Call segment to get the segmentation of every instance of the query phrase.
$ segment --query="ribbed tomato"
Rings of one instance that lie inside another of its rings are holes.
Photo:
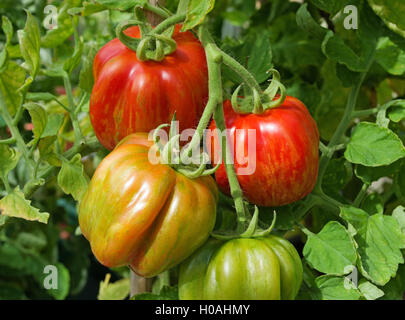
[[[234,156],[235,167],[242,190],[246,199],[251,203],[263,206],[279,206],[288,204],[299,200],[311,192],[317,180],[319,152],[319,135],[317,126],[304,104],[296,98],[287,96],[283,104],[275,108],[270,109],[261,114],[237,114],[233,109],[230,101],[224,101],[224,111],[226,126],[229,131],[228,136],[232,142],[231,146]],[[217,183],[222,191],[229,194],[229,185],[224,165],[222,163],[215,175]],[[211,154],[213,163],[217,164],[220,147],[216,135],[214,135],[211,144]],[[255,138],[254,148],[249,148],[249,130],[253,130],[250,136]],[[210,129],[216,129],[214,120],[210,125]]]
[[[208,75],[205,52],[201,44],[190,31],[180,32],[181,25],[176,25],[173,37],[177,44],[177,50],[160,62],[152,61],[138,61],[135,52],[128,48],[116,38],[107,43],[96,55],[93,68],[95,82],[90,101],[90,118],[97,137],[103,146],[112,150],[118,142],[129,134],[136,132],[148,132],[163,123],[169,123],[175,111],[181,130],[195,127],[202,113],[208,97]],[[139,28],[135,26],[125,30],[125,34],[131,37],[140,38]]]
[[[213,178],[206,176],[191,180],[165,164],[152,164],[148,157],[150,148],[155,148],[144,133],[137,133],[128,136],[100,163],[79,206],[79,222],[82,233],[89,240],[93,253],[102,264],[111,267],[129,265],[137,274],[147,277],[156,275],[179,263],[206,241],[215,224],[218,191]]]
[[[181,300],[290,300],[295,298],[302,282],[303,272],[302,264],[299,255],[291,243],[284,239],[273,235],[269,235],[265,237],[250,239],[234,239],[227,242],[215,240],[210,240],[181,265],[179,277],[179,296]]]

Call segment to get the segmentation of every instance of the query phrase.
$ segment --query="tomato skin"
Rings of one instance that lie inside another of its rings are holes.
[[[287,240],[270,235],[262,238],[246,239],[234,239],[227,242],[212,239],[181,264],[179,278],[179,296],[181,300],[278,300],[283,299],[291,300],[295,298],[301,285],[303,272],[301,260],[295,248]]]
[[[226,127],[230,132],[228,136],[235,141],[231,146],[231,150],[237,150],[235,154],[249,155],[249,164],[256,163],[255,171],[249,175],[238,174],[239,169],[246,169],[247,165],[234,156],[238,179],[246,199],[253,204],[272,207],[285,205],[299,200],[311,192],[317,180],[319,155],[319,134],[317,126],[304,104],[296,98],[287,96],[283,104],[275,108],[266,111],[262,114],[239,114],[235,113],[229,100],[224,102],[224,111]],[[230,195],[228,179],[223,163],[216,172],[215,177],[220,190]],[[211,143],[211,152],[212,162],[217,164],[220,147],[215,133]],[[256,129],[256,152],[248,152],[248,129]],[[210,129],[216,129],[214,120],[210,125]]]
[[[93,253],[101,264],[110,267],[128,265],[138,274],[145,277],[154,276],[181,262],[206,241],[215,224],[218,191],[214,179],[208,176],[191,180],[164,164],[152,164],[148,158],[149,148],[155,148],[148,139],[146,133],[136,133],[125,138],[99,165],[79,206],[79,222],[82,233],[89,240]]]
[[[93,66],[93,70],[95,82],[90,100],[90,118],[97,137],[102,145],[111,150],[122,139],[133,132],[148,132],[163,123],[169,123],[176,111],[176,118],[180,124],[180,130],[196,127],[208,99],[208,75],[205,52],[201,44],[190,31],[180,32],[181,25],[177,25],[173,37],[177,44],[177,48],[175,52],[167,56],[162,62],[150,61],[141,62],[137,58],[135,52],[129,49],[116,38],[107,43],[96,55]],[[126,29],[125,33],[130,37],[139,38],[141,34],[137,26]]]

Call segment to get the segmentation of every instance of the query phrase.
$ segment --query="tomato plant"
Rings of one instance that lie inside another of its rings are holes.
[[[234,111],[229,100],[225,101],[224,108],[226,128],[231,132],[229,138],[233,143],[233,157],[235,170],[239,170],[243,173],[238,175],[238,179],[245,196],[250,203],[265,206],[279,206],[288,204],[299,200],[311,192],[316,183],[318,167],[319,134],[316,124],[303,103],[292,97],[287,97],[282,105],[266,111],[262,114],[239,114]],[[216,181],[223,192],[230,193],[225,167],[223,163],[215,173]],[[214,163],[219,162],[215,158],[220,152],[219,147],[218,136],[215,135],[211,144],[214,149],[211,153]],[[254,130],[256,143],[254,152],[249,151],[249,130]],[[249,166],[255,166],[252,174],[246,174],[249,170]],[[216,130],[215,121],[210,126],[211,130]],[[241,158],[241,154],[248,155],[249,159]]]
[[[94,77],[95,81],[90,100],[90,118],[96,135],[101,143],[108,149],[113,149],[116,144],[130,133],[139,132],[148,132],[163,123],[169,122],[175,112],[181,130],[196,126],[204,108],[208,94],[206,60],[204,50],[199,42],[190,31],[180,32],[181,26],[177,25],[173,37],[177,47],[176,51],[161,61],[140,61],[134,51],[128,48],[117,38],[107,43],[97,54],[94,61]],[[126,35],[135,38],[140,38],[140,31],[138,27],[131,27],[126,30]]]
[[[1,2],[0,44],[0,299],[207,299],[404,300],[405,287],[405,44],[405,4],[401,1],[359,0],[297,0],[291,1],[257,0],[149,0],[18,0]],[[57,273],[58,286],[48,286],[48,273]]]
[[[211,176],[191,180],[164,164],[153,165],[148,160],[149,149],[153,146],[145,134],[137,133],[126,137],[99,165],[80,204],[79,213],[79,221],[82,233],[90,241],[92,250],[98,260],[106,266],[113,267],[129,265],[138,275],[152,277],[181,262],[205,241],[214,227],[217,196],[217,188]]]
[[[209,241],[184,263],[180,266],[179,287],[179,298],[185,300],[265,300],[294,299],[300,287],[302,279],[302,266],[300,258],[296,250],[287,240],[274,236],[268,236],[263,238],[249,239],[234,239],[224,243],[218,240]]]

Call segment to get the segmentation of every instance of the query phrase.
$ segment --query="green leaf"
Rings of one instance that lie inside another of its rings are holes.
[[[331,221],[325,225],[323,229],[317,234],[312,233],[304,230],[308,237],[307,241],[304,247],[303,252],[304,256],[313,268],[323,273],[338,275],[346,274],[352,271],[355,265],[356,259],[356,251],[354,246],[346,229],[341,224],[336,221]]]
[[[100,282],[100,284],[98,296],[98,300],[123,300],[129,295],[130,291],[130,278],[124,278],[119,280],[114,283],[109,283],[111,274],[106,274],[105,280]]]
[[[40,154],[41,159],[46,161],[51,165],[60,167],[62,165],[61,161],[57,156],[54,143],[56,140],[56,136],[50,136],[40,139],[40,140],[38,144],[38,147]]]
[[[399,266],[399,268],[395,278],[391,279],[383,288],[384,293],[386,294],[381,298],[384,300],[403,300],[403,296],[405,291],[405,266],[404,264]]]
[[[3,31],[6,36],[6,46],[8,46],[11,42],[13,34],[13,26],[11,22],[7,16],[3,15],[2,18],[2,27]]]
[[[396,1],[390,0],[392,1],[382,0],[368,0],[369,4],[373,10],[384,22],[390,29],[405,38],[405,2],[401,1]]]
[[[306,32],[317,38],[321,40],[325,37],[327,30],[319,25],[312,17],[307,8],[309,4],[305,3],[304,3],[299,9],[296,14],[296,19],[298,26]]]
[[[24,104],[24,108],[28,110],[32,120],[33,126],[34,139],[35,141],[40,139],[42,134],[44,131],[47,124],[47,114],[45,110],[41,105],[34,103],[30,102],[32,103],[28,103]]]
[[[362,204],[361,209],[368,213],[369,215],[378,214],[382,214],[384,210],[384,206],[383,201],[380,195],[376,193],[371,193],[364,199]]]
[[[402,75],[405,71],[405,52],[402,50],[387,37],[384,37],[379,39],[377,47],[377,50],[375,58],[378,63],[388,72],[393,75]]]
[[[49,294],[53,297],[58,300],[64,300],[67,296],[69,294],[70,282],[70,276],[69,271],[63,264],[59,263],[55,265],[57,269],[57,289],[46,289]],[[48,275],[44,274],[44,278]]]
[[[377,214],[370,216],[364,211],[360,209],[352,207],[342,207],[340,216],[353,226],[356,232],[354,239],[358,245],[359,263],[359,268],[364,277],[378,285],[384,285],[395,275],[398,269],[398,264],[405,262],[400,249],[405,248],[405,234],[403,234],[397,221],[394,217],[381,214]]]
[[[94,84],[93,69],[93,63],[95,56],[97,52],[95,47],[93,45],[89,50],[88,55],[84,58],[81,70],[79,76],[79,87],[89,93],[91,93]]]
[[[131,297],[131,300],[179,300],[178,295],[178,290],[177,286],[172,287],[166,286],[162,286],[164,287],[160,290],[159,294],[149,293],[142,293]]]
[[[22,102],[22,96],[18,89],[24,85],[26,74],[24,69],[14,61],[7,61],[6,66],[0,72],[0,89],[2,93],[9,113],[13,116],[17,111]]]
[[[332,159],[329,163],[325,172],[324,178],[322,181],[322,186],[327,194],[340,192],[353,177],[353,171],[352,166],[347,160],[343,158]]]
[[[77,46],[75,47],[73,55],[68,59],[65,62],[63,68],[68,74],[69,76],[73,71],[80,63],[82,57],[83,49],[83,42],[80,40],[79,39]]]
[[[395,208],[392,214],[392,215],[397,221],[400,227],[403,234],[405,234],[405,207],[401,206],[399,206]]]
[[[57,135],[58,132],[63,122],[64,116],[63,114],[55,113],[49,115],[48,118],[46,126],[41,136],[42,138]]]
[[[39,50],[40,52],[40,33],[39,26],[36,20],[29,11],[26,11],[27,15],[26,25],[23,30],[18,30],[17,34],[19,40],[21,53],[24,59],[30,73],[32,79],[34,79],[39,69],[40,59]]]
[[[350,141],[344,154],[346,159],[350,162],[367,166],[374,167],[388,165],[405,156],[405,149],[399,137],[393,132],[387,128],[383,128],[374,123],[360,122],[356,127],[350,139]]]
[[[248,63],[248,69],[255,77],[258,82],[261,83],[265,81],[269,78],[268,70],[272,69],[272,56],[271,47],[269,33],[263,30],[260,34],[256,34],[253,41],[245,43],[250,46],[250,51]]]
[[[328,31],[327,35],[326,35],[322,44],[322,50],[327,57],[333,61],[346,65],[350,70],[357,72],[364,72],[367,68],[366,61],[357,55],[350,47],[346,45],[344,41],[339,35],[335,34],[331,31]]]
[[[320,291],[320,299],[325,300],[359,300],[361,296],[360,292],[350,284],[345,286],[345,278],[327,275],[318,277],[315,281],[317,287]]]
[[[182,27],[182,31],[186,31],[195,27],[203,22],[207,14],[213,9],[215,4],[215,0],[190,0],[188,6],[187,10],[186,19]]]
[[[397,123],[405,119],[405,101],[401,100],[400,101],[391,107],[389,111],[388,116],[390,120]]]
[[[0,176],[3,177],[7,178],[8,173],[15,168],[19,160],[21,155],[19,151],[8,146],[3,144],[0,144],[0,155],[1,153],[0,162]]]
[[[1,214],[12,217],[22,218],[26,220],[34,221],[38,221],[42,223],[47,223],[49,217],[49,213],[41,212],[37,209],[31,206],[31,201],[25,199],[24,195],[17,186],[17,188],[14,191],[6,196],[0,200],[0,210]]]
[[[371,283],[370,282],[363,279],[361,279],[359,283],[358,288],[363,296],[368,300],[375,300],[383,296],[384,294],[384,292],[376,286]]]
[[[101,4],[107,8],[110,9],[116,9],[120,10],[125,11],[138,5],[142,6],[149,1],[145,0],[96,0],[97,3]]]
[[[353,1],[347,0],[332,0],[334,1],[328,0],[310,0],[315,6],[322,10],[332,14],[333,15],[342,10],[348,4],[352,2]]]
[[[81,161],[81,155],[77,154],[69,161],[63,161],[62,166],[57,179],[59,185],[66,194],[71,194],[76,201],[80,201],[82,197],[87,189],[88,183],[88,179],[84,172],[83,165]]]
[[[360,165],[356,165],[355,170],[355,175],[365,183],[369,185],[373,182],[376,181],[382,177],[393,177],[397,175],[400,169],[401,161],[397,161],[387,166],[372,167],[368,167]]]
[[[70,37],[73,33],[72,17],[68,14],[68,10],[71,8],[80,6],[82,0],[65,0],[62,7],[58,10],[57,21],[57,28],[52,29],[47,31],[45,35],[41,39],[41,45],[46,48],[55,48],[61,44]]]

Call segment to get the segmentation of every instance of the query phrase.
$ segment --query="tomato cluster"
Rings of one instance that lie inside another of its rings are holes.
[[[79,221],[83,235],[89,240],[93,253],[102,264],[111,267],[129,265],[134,272],[145,277],[151,277],[180,264],[179,294],[181,299],[295,299],[302,280],[302,266],[298,253],[288,241],[271,235],[258,238],[237,238],[229,241],[207,240],[215,224],[218,195],[217,184],[224,193],[229,193],[229,186],[224,164],[215,173],[216,183],[210,175],[193,179],[178,172],[167,164],[149,162],[150,150],[160,154],[156,144],[148,140],[147,132],[170,120],[175,112],[181,129],[195,127],[205,107],[208,93],[208,74],[204,48],[191,32],[181,32],[177,25],[173,37],[177,44],[177,50],[159,62],[138,60],[136,54],[117,39],[110,41],[98,53],[94,62],[95,83],[90,102],[90,118],[97,137],[105,147],[113,150],[99,165],[79,206]],[[228,100],[224,102],[225,124],[230,133],[231,149],[248,152],[248,130],[255,129],[255,152],[248,155],[248,162],[255,161],[255,170],[247,175],[237,174],[245,199],[254,204],[265,206],[279,206],[299,200],[311,191],[317,179],[319,134],[315,123],[305,106],[296,98],[288,97],[282,105],[259,114],[237,114]],[[139,38],[141,34],[137,26],[126,30],[127,36]],[[235,159],[235,170],[246,165]],[[217,146],[218,137],[214,135],[212,145]],[[243,133],[233,137],[238,128]],[[213,163],[220,161],[213,156]],[[216,127],[213,121],[209,128]],[[213,154],[218,151],[213,147]]]

